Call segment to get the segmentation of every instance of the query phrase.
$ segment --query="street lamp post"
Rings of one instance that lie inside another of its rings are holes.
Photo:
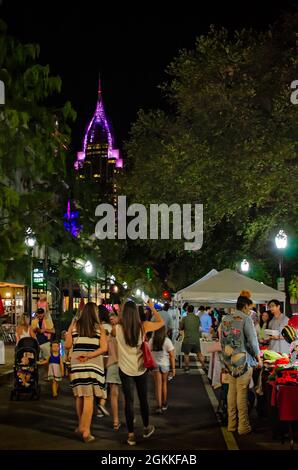
[[[86,273],[88,276],[88,302],[92,301],[91,300],[91,296],[90,293],[91,289],[91,285],[89,276],[92,272],[93,270],[93,266],[91,262],[89,261],[88,260],[85,264],[84,269]]]
[[[29,259],[29,264],[30,274],[29,281],[28,302],[28,308],[30,319],[31,322],[32,312],[32,270],[33,266],[32,259],[33,249],[36,243],[36,239],[33,232],[31,228],[28,228],[26,232],[25,243],[25,244],[27,248]]]
[[[279,250],[279,268],[280,278],[282,278],[283,274],[283,254],[282,250],[286,248],[287,246],[287,234],[283,231],[285,230],[279,230],[279,231],[275,238],[275,242],[276,246]]]

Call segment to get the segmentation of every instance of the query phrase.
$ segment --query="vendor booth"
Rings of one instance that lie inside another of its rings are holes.
[[[213,270],[204,277],[187,287],[177,292],[175,298],[176,301],[185,302],[187,301],[195,304],[199,303],[211,305],[225,304],[228,305],[235,305],[238,297],[242,290],[248,290],[252,292],[252,299],[256,304],[265,303],[272,299],[276,299],[281,302],[285,302],[285,294],[264,284],[230,269],[225,269],[219,272]]]
[[[219,307],[235,307],[237,299],[242,290],[248,290],[252,292],[252,300],[257,304],[261,304],[266,303],[272,299],[276,299],[281,302],[285,302],[285,294],[266,285],[230,269],[225,269],[219,272],[213,268],[209,273],[199,280],[176,293],[175,297],[175,301],[181,304],[187,301],[195,305],[201,304]],[[214,388],[220,387],[221,383],[220,379],[221,367],[218,353],[220,346],[214,342],[202,340],[201,341],[201,350],[206,356],[210,356],[209,371],[209,377]]]
[[[263,360],[263,368],[254,370],[254,378],[249,387],[255,386],[255,395],[257,399],[258,415],[262,413],[268,417],[274,436],[281,435],[282,442],[288,432],[290,440],[290,449],[294,448],[294,428],[291,423],[298,421],[298,409],[297,405],[298,395],[298,339],[293,339],[296,333],[294,328],[290,346],[290,355],[262,350]],[[203,278],[176,293],[175,300],[180,303],[188,302],[194,305],[198,304],[231,307],[235,308],[237,299],[242,290],[247,290],[251,292],[251,297],[255,304],[267,304],[272,298],[285,303],[285,293],[274,289],[262,283],[229,269],[225,269],[219,272],[211,272]],[[222,361],[220,359],[220,342],[215,340],[204,346],[211,353],[209,367],[208,376],[214,388],[221,387],[222,391],[225,383],[222,377],[227,374],[223,373]]]

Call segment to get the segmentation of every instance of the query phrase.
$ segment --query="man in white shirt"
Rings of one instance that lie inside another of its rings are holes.
[[[290,350],[290,345],[286,341],[281,334],[282,329],[288,324],[288,317],[281,313],[280,307],[280,303],[277,299],[272,299],[269,303],[269,308],[274,317],[269,323],[269,329],[276,330],[279,332],[277,336],[270,336],[269,349],[277,352],[289,354]]]
[[[171,305],[168,311],[172,318],[173,325],[172,336],[172,341],[174,341],[177,339],[179,332],[179,326],[180,316],[179,309],[173,305]]]

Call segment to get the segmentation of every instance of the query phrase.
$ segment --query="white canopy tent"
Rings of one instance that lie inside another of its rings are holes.
[[[184,291],[191,288],[194,289],[195,289],[196,286],[203,281],[208,279],[216,274],[218,274],[218,271],[215,268],[208,272],[208,273],[198,280],[196,281],[192,284],[183,289],[182,289],[175,294],[174,300],[178,300],[176,301],[182,300],[182,298],[181,296]]]
[[[187,301],[194,303],[222,304],[235,305],[241,290],[249,290],[252,294],[252,300],[256,303],[265,303],[272,299],[276,299],[285,303],[285,296],[284,292],[276,290],[262,283],[229,269],[225,269],[219,272],[210,271],[206,276],[187,287],[177,292],[175,300],[183,302]]]

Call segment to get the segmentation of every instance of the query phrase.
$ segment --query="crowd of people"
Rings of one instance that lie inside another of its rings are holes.
[[[185,373],[189,372],[189,354],[194,352],[204,368],[204,357],[201,352],[200,339],[217,339],[220,344],[219,351],[222,367],[222,376],[227,380],[222,382],[222,388],[225,392],[227,412],[227,425],[229,433],[237,431],[241,435],[249,434],[252,430],[249,420],[249,411],[250,401],[254,402],[255,393],[248,390],[253,390],[253,372],[255,380],[260,376],[257,370],[262,367],[261,355],[263,350],[267,349],[274,352],[288,355],[290,351],[290,345],[284,334],[284,328],[288,325],[294,328],[293,337],[298,336],[298,313],[289,318],[281,312],[281,303],[274,298],[258,311],[251,298],[251,292],[242,290],[237,301],[236,309],[220,309],[201,306],[195,311],[194,306],[184,303],[181,314],[180,330],[184,331],[182,350],[184,357]]]
[[[166,306],[164,311],[158,312],[150,300],[145,308],[137,305],[129,299],[123,306],[119,315],[116,310],[110,311],[103,305],[98,306],[92,302],[88,302],[70,324],[68,331],[62,331],[60,341],[56,340],[54,324],[43,308],[38,308],[30,326],[29,317],[22,315],[17,330],[17,344],[21,339],[30,337],[38,341],[40,353],[38,365],[47,367],[47,380],[51,383],[52,397],[58,398],[59,384],[63,377],[68,375],[75,400],[75,404],[78,422],[75,432],[82,437],[84,442],[92,442],[95,438],[90,431],[95,405],[98,417],[110,416],[106,406],[107,396],[109,394],[114,431],[121,427],[119,416],[119,396],[122,389],[124,400],[124,411],[128,434],[127,441],[128,445],[137,445],[134,430],[134,387],[137,392],[143,424],[143,438],[147,439],[155,432],[155,426],[149,422],[149,409],[147,393],[148,369],[144,366],[143,342],[150,339],[149,346],[155,359],[156,368],[152,372],[155,384],[157,408],[157,415],[167,411],[167,385],[169,372],[175,377],[175,363],[174,348],[171,339],[174,324]],[[24,372],[24,365],[20,364],[20,374]]]
[[[237,301],[236,309],[225,310],[201,306],[197,309],[186,302],[181,309],[165,303],[162,310],[157,310],[151,300],[144,306],[128,300],[119,311],[110,311],[103,305],[98,306],[92,302],[87,303],[71,323],[67,331],[61,332],[61,339],[56,341],[54,324],[43,308],[38,308],[31,325],[27,316],[22,315],[17,331],[17,341],[28,336],[37,340],[40,350],[39,365],[48,365],[47,379],[51,384],[53,397],[58,398],[59,384],[64,376],[68,376],[75,400],[75,405],[78,421],[75,431],[86,443],[96,440],[91,431],[94,408],[99,418],[111,415],[105,404],[109,398],[114,430],[118,431],[122,424],[119,414],[119,399],[122,392],[124,399],[124,411],[128,435],[126,444],[136,446],[134,407],[134,392],[136,388],[143,425],[143,438],[147,439],[154,433],[155,427],[150,421],[150,417],[147,393],[149,375],[153,375],[157,414],[161,415],[168,410],[168,383],[176,374],[175,343],[182,342],[181,350],[184,356],[184,372],[189,373],[190,353],[195,354],[202,368],[206,371],[206,359],[201,351],[201,339],[218,339],[221,345],[223,368],[228,375],[227,407],[228,411],[228,431],[243,435],[251,432],[248,413],[248,390],[254,368],[261,367],[260,348],[269,348],[274,351],[289,352],[289,347],[281,332],[286,324],[297,321],[282,315],[279,300],[270,300],[268,308],[259,313],[255,308],[249,292],[242,291]],[[150,373],[144,363],[144,344],[147,340],[155,364]]]

